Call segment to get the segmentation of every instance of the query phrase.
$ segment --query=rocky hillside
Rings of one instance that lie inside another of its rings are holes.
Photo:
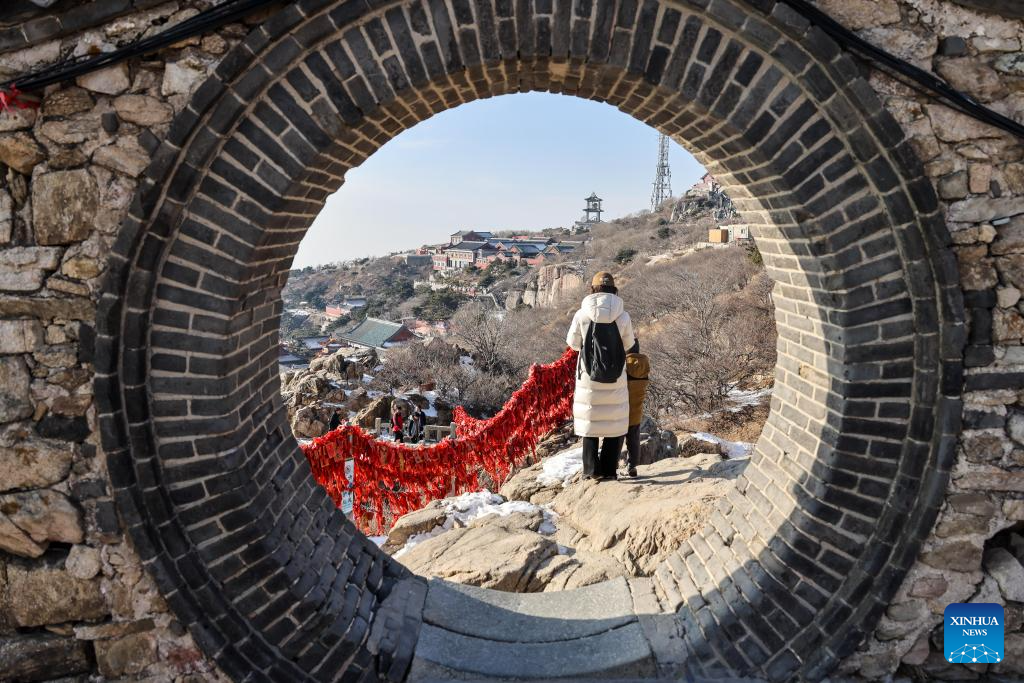
[[[496,494],[485,491],[440,500],[399,519],[387,537],[380,539],[383,548],[416,573],[498,590],[521,592],[537,592],[570,589],[621,576],[646,576],[690,535],[697,533],[713,511],[716,501],[728,493],[747,461],[745,453],[726,459],[718,443],[697,439],[705,451],[686,457],[667,457],[639,467],[639,478],[600,483],[580,479],[582,449],[575,445],[513,475]]]
[[[414,388],[395,387],[390,393],[368,388],[381,366],[376,350],[343,348],[331,355],[315,358],[307,369],[283,373],[281,387],[293,434],[299,439],[313,439],[326,433],[335,415],[341,424],[355,424],[372,431],[377,417],[387,422],[396,403],[406,415],[414,405],[425,410],[430,424],[448,425],[451,420],[451,407],[432,392],[421,393]]]

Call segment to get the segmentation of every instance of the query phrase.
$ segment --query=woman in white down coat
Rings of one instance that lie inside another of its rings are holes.
[[[628,430],[629,402],[627,380],[624,367],[620,376],[614,383],[594,382],[586,372],[577,370],[573,409],[575,434],[583,438],[583,478],[604,479],[615,479],[618,461],[624,437]],[[635,340],[630,318],[617,291],[612,274],[600,271],[593,277],[590,295],[584,298],[580,308],[574,316],[565,341],[573,350],[580,351],[586,338],[587,328],[591,322],[616,323],[621,337],[624,351],[632,347]],[[598,454],[599,438],[603,440]]]

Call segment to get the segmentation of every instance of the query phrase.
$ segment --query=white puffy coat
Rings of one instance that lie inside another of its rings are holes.
[[[628,429],[629,405],[628,388],[625,369],[615,383],[601,383],[592,381],[586,372],[581,372],[577,366],[573,411],[575,432],[577,436],[594,437],[616,437],[625,435]],[[608,293],[595,293],[584,298],[580,309],[575,313],[565,341],[572,349],[580,351],[586,336],[587,326],[592,322],[616,322],[626,351],[632,347],[635,340],[630,317],[625,311],[622,299],[616,295]]]

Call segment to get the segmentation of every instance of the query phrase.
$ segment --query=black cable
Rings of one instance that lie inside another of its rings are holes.
[[[136,41],[122,48],[100,54],[70,59],[23,76],[0,83],[0,92],[16,90],[26,92],[37,90],[52,84],[62,82],[131,58],[148,54],[183,40],[211,31],[264,7],[283,0],[226,0],[222,4],[187,19],[152,37]],[[983,105],[932,74],[909,63],[866,41],[805,0],[783,0],[791,7],[810,22],[818,26],[841,45],[920,85],[926,92],[932,94],[966,115],[1024,139],[1024,125]],[[755,0],[745,0],[751,5]]]
[[[1024,139],[1024,125],[981,104],[969,96],[955,89],[945,81],[928,72],[901,59],[863,39],[806,0],[782,0],[788,5],[843,46],[871,61],[882,65],[896,74],[906,77],[924,89],[926,93],[937,97],[964,114]]]
[[[191,17],[156,35],[135,41],[121,48],[95,55],[86,55],[65,60],[56,64],[44,67],[34,72],[0,83],[0,91],[18,90],[24,92],[38,90],[49,85],[69,80],[131,58],[145,55],[181,41],[212,31],[269,5],[278,3],[283,0],[226,0],[221,4]]]

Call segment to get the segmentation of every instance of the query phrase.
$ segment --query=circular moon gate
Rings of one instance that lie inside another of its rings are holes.
[[[535,655],[556,651],[565,660],[559,675],[758,675],[773,679],[820,678],[870,632],[930,530],[945,489],[959,425],[963,318],[957,274],[936,197],[904,135],[851,63],[824,34],[781,4],[759,0],[757,10],[728,0],[418,0],[392,2],[298,0],[272,15],[227,56],[178,117],[154,158],[116,244],[98,318],[96,392],[108,465],[122,519],[165,598],[200,646],[237,680],[350,680],[435,674],[546,676]],[[532,602],[421,580],[381,553],[350,525],[315,484],[290,432],[279,390],[277,355],[281,289],[302,234],[345,174],[392,136],[438,112],[478,98],[536,89],[608,102],[687,145],[723,184],[749,222],[775,285],[780,354],[771,414],[748,468],[701,535],[690,540],[648,579],[605,583],[570,600],[543,598],[560,610],[544,617]],[[613,593],[633,600],[625,616],[615,611]],[[501,618],[485,626],[471,616],[496,611]]]

